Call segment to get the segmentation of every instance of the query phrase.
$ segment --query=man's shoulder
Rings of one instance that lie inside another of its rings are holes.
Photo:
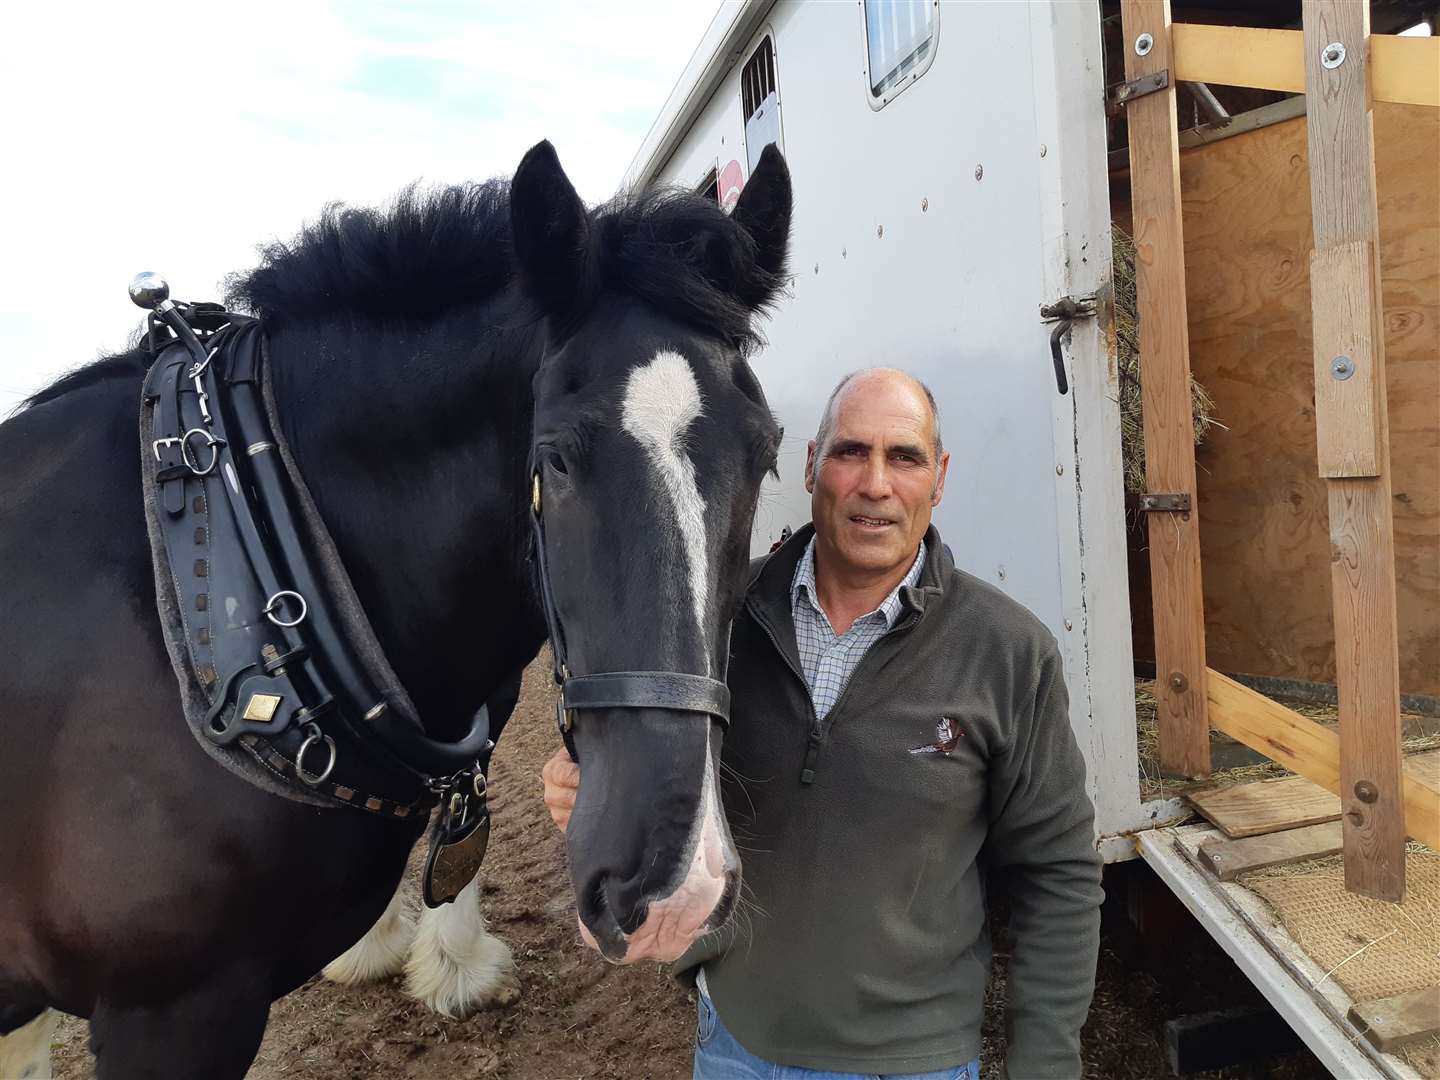
[[[962,625],[965,638],[974,645],[988,645],[1008,651],[1030,654],[1038,661],[1058,650],[1058,643],[1048,627],[1034,612],[996,586],[963,569],[952,567],[945,583],[942,605],[946,612],[946,620]]]

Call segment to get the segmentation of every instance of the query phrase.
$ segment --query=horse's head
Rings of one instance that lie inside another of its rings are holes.
[[[516,257],[528,290],[545,317],[546,346],[535,380],[533,468],[552,601],[570,676],[615,672],[669,672],[725,679],[730,623],[744,592],[753,514],[764,473],[773,466],[780,433],[744,355],[754,338],[750,320],[778,291],[787,251],[791,196],[788,172],[777,150],[768,149],[731,215],[690,192],[645,192],[587,213],[547,142],[527,153],[511,185],[511,208]],[[569,860],[582,927],[609,959],[674,958],[702,931],[725,921],[737,895],[740,866],[721,808],[717,774],[721,726],[710,714],[650,705],[582,708],[573,712],[572,742],[582,764],[582,781],[568,831]]]

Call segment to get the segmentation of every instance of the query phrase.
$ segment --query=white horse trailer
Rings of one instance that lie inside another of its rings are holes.
[[[1144,857],[1336,1076],[1418,1075],[1345,1017],[1355,1002],[1244,888],[1207,878],[1198,843],[1223,838],[1207,826],[1172,827],[1193,814],[1184,798],[1148,797],[1140,777],[1117,368],[1111,296],[1112,216],[1101,11],[1099,3],[739,0],[722,5],[628,171],[626,187],[662,182],[706,191],[728,210],[767,143],[780,145],[795,185],[790,284],[754,365],[786,433],[778,483],[768,485],[756,520],[757,553],[810,517],[802,479],[806,448],[830,390],[845,373],[874,364],[901,367],[927,382],[936,396],[952,466],[936,523],[960,566],[995,584],[1040,616],[1060,643],[1104,860]],[[1325,38],[1323,64],[1308,62],[1309,39],[1353,16],[1351,57],[1375,55],[1375,100],[1436,106],[1440,50],[1370,36],[1368,16],[1349,0],[1306,0],[1305,31],[1173,25],[1168,0],[1123,0],[1124,97],[1155,96],[1129,116],[1143,354],[1148,457],[1165,438],[1189,473],[1147,460],[1148,492],[1195,491],[1188,410],[1165,419],[1153,404],[1162,378],[1188,406],[1189,377],[1174,96],[1178,80],[1295,92],[1346,53]],[[1339,670],[1340,736],[1237,684],[1206,668],[1198,545],[1188,496],[1162,495],[1149,534],[1155,585],[1161,760],[1189,776],[1208,774],[1212,726],[1336,792],[1364,774],[1391,778],[1345,803],[1345,886],[1393,900],[1397,844],[1403,893],[1405,833],[1436,843],[1440,784],[1406,770],[1401,808],[1398,706],[1346,720],[1349,669]],[[1345,620],[1357,604],[1336,593],[1335,634],[1366,672],[1383,672],[1391,639]],[[1238,117],[1237,132],[1304,116],[1304,98]],[[1322,245],[1331,180],[1315,180],[1315,250]],[[1393,739],[1377,767],[1363,731]],[[1343,415],[1327,430],[1342,443],[1357,431]],[[1323,431],[1320,475],[1331,488],[1356,473],[1325,471]],[[1207,142],[1230,117],[1179,138]],[[1317,373],[1315,410],[1332,408]],[[1365,261],[1351,263],[1362,287],[1371,288]],[[1363,67],[1355,107],[1369,110]],[[1310,161],[1316,162],[1315,101],[1311,106]],[[1323,109],[1352,108],[1337,94]],[[1385,478],[1385,462],[1360,475]]]
[[[722,204],[733,199],[766,142],[777,141],[791,167],[794,193],[790,290],[755,366],[786,435],[778,482],[765,492],[757,518],[757,551],[810,518],[802,477],[806,448],[831,388],[845,373],[870,365],[896,365],[922,378],[935,394],[952,463],[936,523],[959,565],[1003,589],[1042,618],[1063,647],[1075,731],[1087,759],[1102,848],[1109,860],[1134,854],[1133,840],[1107,841],[1184,813],[1175,802],[1142,803],[1138,782],[1115,364],[1099,318],[1076,319],[1062,345],[1067,392],[1060,393],[1049,340],[1057,324],[1041,317],[1041,308],[1071,296],[1089,309],[1109,280],[1110,248],[1100,31],[1096,7],[1085,4],[946,4],[922,0],[870,9],[859,3],[750,3],[727,5],[716,18],[631,168],[627,183],[659,181],[716,190]]]

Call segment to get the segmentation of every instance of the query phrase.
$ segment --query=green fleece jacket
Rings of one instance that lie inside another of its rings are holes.
[[[703,963],[708,990],[723,1023],[749,1052],[778,1063],[823,1070],[874,1074],[920,1072],[961,1065],[977,1057],[990,954],[981,863],[1009,869],[1012,896],[1008,1074],[1016,1080],[1082,1076],[1079,1035],[1093,992],[1102,892],[1084,764],[1069,723],[1061,660],[1054,638],[1031,613],[993,587],[955,568],[933,527],[925,538],[927,561],[917,587],[902,590],[903,611],[893,628],[868,650],[825,722],[817,721],[798,659],[789,597],[793,573],[814,529],[806,526],[757,568],[731,640],[732,722],[724,743],[726,811],[745,867],[742,911],[723,931],[700,940],[676,967],[689,980]]]

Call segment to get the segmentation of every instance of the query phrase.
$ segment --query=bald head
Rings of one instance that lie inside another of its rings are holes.
[[[933,394],[925,384],[911,375],[898,369],[885,367],[874,367],[856,371],[844,376],[835,387],[828,399],[815,437],[817,470],[822,466],[830,440],[833,435],[838,414],[849,395],[893,387],[907,389],[916,396],[928,413],[934,460],[938,462],[943,455],[943,449],[938,408]]]

